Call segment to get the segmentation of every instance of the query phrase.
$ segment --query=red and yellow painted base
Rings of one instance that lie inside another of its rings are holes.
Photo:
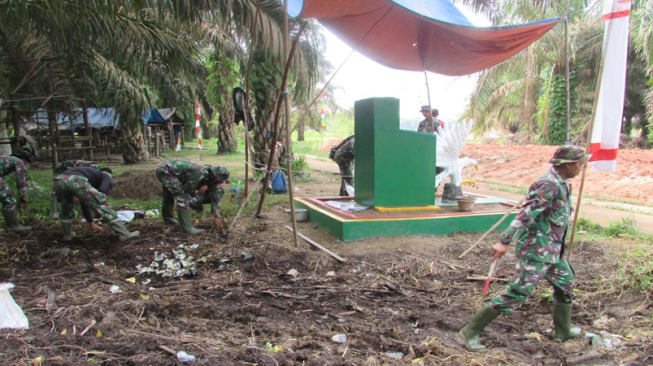
[[[498,209],[467,212],[458,212],[435,210],[427,213],[423,207],[419,212],[404,211],[398,212],[389,212],[370,214],[370,211],[349,212],[326,205],[326,201],[343,200],[351,200],[351,198],[335,197],[305,198],[295,198],[295,207],[308,209],[310,221],[327,230],[339,239],[344,241],[376,237],[382,237],[412,235],[447,235],[458,231],[473,232],[485,232],[497,222],[505,213],[511,209],[513,204],[507,203],[498,204]],[[516,215],[515,212],[498,227],[497,231],[505,229]]]

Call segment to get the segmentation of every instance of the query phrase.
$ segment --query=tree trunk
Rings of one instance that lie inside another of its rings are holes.
[[[218,147],[217,154],[236,152],[238,145],[237,140],[235,136],[235,126],[233,122],[233,115],[227,111],[220,111],[219,115],[218,136]]]
[[[142,126],[138,124],[134,125],[127,123],[121,124],[121,130],[123,158],[126,164],[133,164],[145,161],[147,161],[149,157],[142,132]]]
[[[297,141],[305,141],[305,128],[304,123],[302,120],[297,127]]]
[[[257,125],[254,130],[253,140],[254,156],[253,162],[256,167],[262,167],[267,165],[270,152],[270,143],[273,133],[272,128],[273,130],[274,115],[271,109],[265,111],[265,115],[258,116],[256,120]]]

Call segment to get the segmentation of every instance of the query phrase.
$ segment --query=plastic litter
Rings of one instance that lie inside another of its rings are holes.
[[[347,336],[344,334],[337,334],[332,337],[332,341],[338,343],[344,344],[347,340]]]
[[[180,362],[192,362],[196,360],[196,358],[194,355],[188,354],[184,351],[181,351],[177,352],[177,357]]]
[[[6,328],[21,329],[29,329],[29,321],[18,304],[14,300],[9,291],[11,289],[15,287],[15,285],[8,283],[2,283],[0,286],[0,329]]]
[[[388,357],[400,360],[403,359],[404,355],[403,353],[399,352],[390,352],[386,353],[386,357],[387,355]]]
[[[350,185],[346,183],[345,184],[345,188],[349,196],[355,196],[355,188]]]
[[[111,294],[112,292],[113,294],[122,292],[122,291],[119,286],[115,285],[114,285],[112,286],[111,286],[109,290]]]

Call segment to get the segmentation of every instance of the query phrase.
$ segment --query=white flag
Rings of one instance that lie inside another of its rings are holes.
[[[600,84],[600,88],[594,125],[591,134],[590,157],[589,161],[594,163],[592,167],[592,171],[615,171],[617,154],[619,146],[625,95],[629,25],[631,0],[605,0],[602,19],[605,24],[605,33],[603,51],[603,69]]]

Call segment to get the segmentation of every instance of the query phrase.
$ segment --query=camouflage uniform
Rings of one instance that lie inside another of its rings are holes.
[[[424,119],[419,123],[417,131],[418,132],[433,134],[434,132],[434,127],[437,122],[426,119]]]
[[[54,191],[61,205],[60,217],[62,221],[67,220],[72,220],[74,217],[74,204],[73,197],[77,197],[82,205],[88,207],[99,215],[104,221],[111,222],[119,218],[108,202],[105,194],[99,191],[91,185],[86,177],[77,175],[58,175],[54,180]],[[93,222],[92,217],[85,217],[88,222]]]
[[[571,184],[560,177],[553,166],[549,171],[536,180],[529,189],[525,203],[521,211],[505,232],[501,241],[508,244],[513,238],[517,240],[515,248],[518,260],[515,271],[505,291],[491,300],[488,306],[499,313],[507,314],[526,301],[541,280],[546,279],[553,287],[553,299],[559,303],[571,303],[574,297],[573,271],[564,256],[564,242],[573,208],[570,201],[571,191]],[[568,145],[562,145],[550,162],[554,165],[581,160],[584,156],[582,149]]]
[[[27,187],[25,178],[26,174],[26,167],[22,160],[13,156],[0,156],[0,202],[2,203],[4,211],[14,211],[17,207],[17,201],[12,191],[4,182],[4,178],[10,174],[15,172],[16,176],[16,185],[18,189],[20,198],[21,197],[25,196]]]
[[[62,162],[55,168],[54,172],[55,176],[62,174],[67,170],[74,167],[85,166],[94,168],[100,170],[101,166],[93,161],[77,160],[67,160]]]
[[[175,159],[162,163],[156,170],[156,175],[158,180],[162,183],[163,189],[163,205],[174,205],[174,200],[177,199],[177,210],[188,210],[191,206],[196,207],[205,203],[211,203],[213,210],[219,210],[221,198],[224,193],[222,187],[211,183],[209,177],[209,168],[216,169],[216,168],[200,165],[191,161],[183,159]],[[198,189],[208,183],[208,188],[203,196],[198,193]],[[225,168],[218,167],[216,171],[226,171]]]
[[[353,169],[355,157],[354,153],[355,151],[355,138],[352,138],[348,141],[335,152],[334,160],[338,165],[340,170],[340,174],[345,183],[353,186]]]

